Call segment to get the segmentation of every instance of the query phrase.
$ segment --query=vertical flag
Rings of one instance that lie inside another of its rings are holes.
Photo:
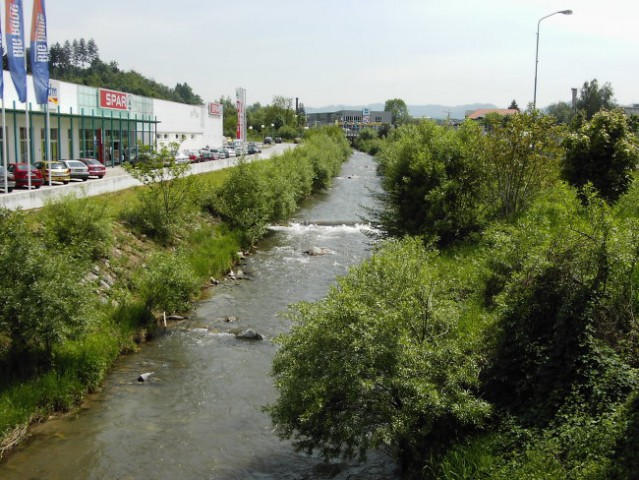
[[[9,68],[14,85],[18,94],[19,102],[26,103],[27,90],[26,79],[26,49],[24,37],[22,0],[5,0],[5,9],[7,52]]]
[[[47,35],[45,5],[45,0],[34,0],[31,31],[31,48],[30,52],[33,82],[37,104],[43,105],[48,103],[49,85],[49,58],[47,42]]]

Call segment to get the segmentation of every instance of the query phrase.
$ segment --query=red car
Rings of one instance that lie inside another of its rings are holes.
[[[41,187],[44,183],[44,179],[42,173],[33,165],[26,163],[11,163],[8,167],[9,172],[13,174],[16,183],[16,187],[28,187],[30,178],[31,185],[37,189]]]
[[[89,158],[80,158],[78,160],[84,163],[88,167],[89,171],[89,177],[94,176],[99,178],[103,178],[106,173],[106,167],[99,161],[95,159]]]

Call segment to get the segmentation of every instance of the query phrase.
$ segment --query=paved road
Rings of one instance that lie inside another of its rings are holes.
[[[85,182],[73,181],[67,185],[54,185],[50,187],[46,185],[37,190],[17,189],[8,194],[0,194],[0,206],[15,210],[20,208],[25,210],[43,207],[47,200],[58,198],[72,194],[79,196],[92,196],[125,189],[140,185],[138,181],[130,176],[123,168],[119,167],[107,167],[107,173],[103,179],[91,179]],[[230,167],[235,165],[240,158],[232,156],[231,158],[192,164],[190,174],[198,174]],[[289,144],[276,144],[265,148],[262,153],[244,157],[249,161],[265,159],[281,153],[295,145]]]

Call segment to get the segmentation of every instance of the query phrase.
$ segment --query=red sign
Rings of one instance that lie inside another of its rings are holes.
[[[129,94],[121,92],[111,91],[112,90],[99,89],[99,106],[102,108],[122,110],[130,110],[130,98]]]
[[[214,116],[222,116],[223,110],[223,105],[219,103],[209,103],[209,115]]]

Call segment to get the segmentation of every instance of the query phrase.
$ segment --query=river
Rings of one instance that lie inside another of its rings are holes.
[[[29,439],[0,466],[0,478],[5,479],[307,479],[382,479],[399,478],[393,465],[383,453],[373,453],[365,464],[323,464],[317,457],[295,453],[289,442],[281,441],[273,432],[270,420],[261,407],[277,398],[269,372],[276,347],[270,339],[290,328],[282,314],[290,303],[316,300],[324,297],[335,278],[370,255],[373,241],[367,233],[368,227],[359,223],[366,207],[375,206],[370,192],[379,190],[379,182],[372,157],[356,152],[344,165],[332,188],[309,201],[288,226],[273,227],[268,235],[241,267],[248,279],[233,282],[227,280],[212,289],[208,298],[198,303],[189,318],[134,354],[121,358],[107,377],[100,393],[90,395],[76,413],[38,425]],[[249,342],[236,339],[232,330],[251,328],[265,336],[265,342]],[[303,252],[312,247],[328,249],[328,255],[306,256]],[[147,382],[138,382],[137,377],[144,372],[153,372]]]

